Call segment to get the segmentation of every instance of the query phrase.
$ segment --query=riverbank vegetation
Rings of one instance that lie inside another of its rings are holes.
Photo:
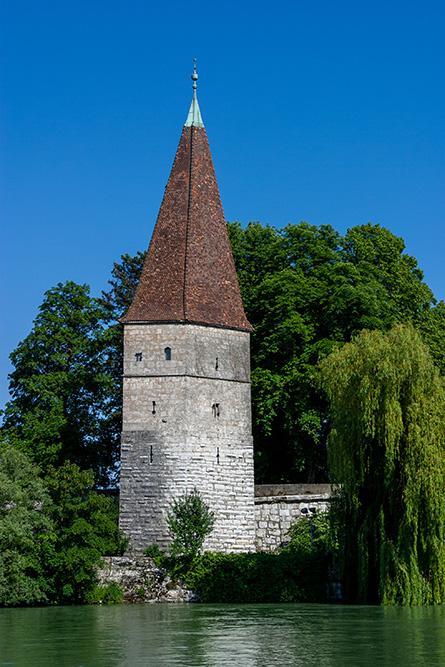
[[[58,468],[49,467],[44,477],[26,454],[8,446],[3,446],[0,451],[0,605],[7,606],[84,603],[96,585],[96,572],[103,555],[121,555],[128,543],[117,527],[117,506],[112,499],[98,494],[93,488],[93,477],[91,471],[83,471],[74,464],[66,463]]]
[[[252,335],[252,404],[256,483],[334,482],[342,487],[335,509],[346,598],[351,601],[418,604],[444,602],[445,580],[442,571],[445,538],[443,489],[445,334],[445,304],[435,300],[414,257],[406,255],[404,241],[378,225],[357,225],[342,236],[328,225],[316,227],[303,222],[278,229],[255,222],[243,228],[237,223],[227,223],[246,314],[255,329]],[[0,447],[0,604],[72,603],[84,601],[94,585],[94,569],[101,555],[121,553],[126,542],[117,530],[115,502],[97,492],[117,488],[121,413],[122,333],[118,319],[130,305],[144,259],[144,252],[133,257],[125,255],[114,265],[109,290],[99,299],[91,298],[88,286],[67,282],[47,291],[32,330],[11,355],[14,369],[10,376],[11,400],[5,408]],[[277,558],[259,553],[237,558],[205,555],[188,574],[210,599],[223,596],[226,581],[251,577],[266,581],[265,572],[292,557],[284,550]],[[298,570],[297,558],[286,566]],[[292,600],[297,584],[289,583]]]
[[[151,556],[159,567],[163,568],[174,578],[184,581],[199,597],[202,602],[247,603],[310,602],[324,602],[328,599],[335,599],[335,588],[332,584],[333,567],[337,546],[332,537],[328,516],[318,515],[313,520],[305,518],[291,528],[288,543],[275,552],[271,553],[262,552],[258,553],[227,554],[206,552],[192,557],[186,555],[166,556],[155,545],[148,548],[145,553]]]

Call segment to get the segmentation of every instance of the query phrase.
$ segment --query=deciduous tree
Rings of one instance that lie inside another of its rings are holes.
[[[46,485],[52,501],[47,511],[54,525],[54,539],[48,546],[45,556],[45,574],[48,586],[48,598],[60,604],[84,603],[87,596],[96,583],[96,573],[102,556],[122,555],[128,543],[126,539],[118,528],[117,517],[117,506],[113,504],[113,499],[97,493],[94,489],[94,477],[91,470],[82,470],[76,465],[66,461],[60,468],[50,467],[45,479]]]
[[[3,432],[7,439],[24,449],[44,471],[51,465],[57,466],[70,459],[83,468],[93,468],[98,486],[108,486],[116,482],[116,467],[119,456],[118,442],[120,427],[120,386],[116,383],[117,363],[110,316],[103,306],[89,296],[89,287],[67,282],[49,290],[46,294],[31,332],[10,356],[14,369],[10,376],[10,389],[12,397],[6,408]]]
[[[436,302],[415,259],[406,253],[404,241],[378,225],[362,225],[349,229],[344,238],[329,225],[290,224],[279,230],[253,221],[244,229],[237,222],[227,224],[246,313],[255,330],[251,338],[253,423],[257,482],[327,482],[326,446],[330,409],[317,381],[317,361],[361,329],[388,330],[397,323],[412,322],[427,343],[438,369],[445,375],[445,304]],[[59,465],[68,458],[83,467],[93,467],[98,484],[108,485],[118,457],[121,410],[122,328],[117,322],[131,303],[146,253],[138,253],[134,258],[127,254],[113,267],[109,290],[98,301],[90,298],[85,287],[59,286],[46,294],[35,328],[12,355],[16,369],[10,378],[13,399],[7,410],[6,422],[9,441],[17,443],[25,442],[27,450],[44,469],[49,464]],[[83,296],[73,294],[80,289]]]
[[[334,483],[341,485],[336,509],[346,597],[348,601],[362,603],[411,604],[442,604],[445,600],[445,427],[445,395],[444,382],[426,346],[411,325],[399,325],[388,332],[368,331],[359,334],[342,348],[330,355],[320,363],[322,383],[329,397],[332,425],[329,440],[329,464]]]
[[[50,498],[43,482],[38,476],[38,471],[25,454],[10,447],[3,446],[0,450],[0,606],[11,606],[41,604],[46,602],[48,586],[42,569],[42,557],[47,543],[52,539],[53,524],[46,512]]]
[[[354,333],[364,329],[387,330],[399,322],[412,322],[427,341],[439,367],[445,372],[445,309],[443,303],[437,304],[414,258],[406,254],[404,241],[378,225],[367,224],[351,228],[343,238],[330,226],[315,227],[308,224],[288,225],[281,230],[251,222],[244,230],[238,223],[229,223],[228,227],[246,313],[255,330],[252,336],[252,402],[257,481],[266,482],[327,481],[326,442],[330,411],[325,396],[318,386],[316,366],[319,358],[329,353],[335,345],[349,341]]]

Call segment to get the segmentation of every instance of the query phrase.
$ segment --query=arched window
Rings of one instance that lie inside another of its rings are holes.
[[[170,347],[166,347],[164,351],[165,353],[165,359],[166,361],[170,361],[171,359],[171,349]]]

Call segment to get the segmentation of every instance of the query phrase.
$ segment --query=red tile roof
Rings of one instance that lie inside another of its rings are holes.
[[[242,303],[232,254],[205,127],[184,126],[175,158],[133,303],[121,321],[125,323],[134,322],[188,322],[251,331],[252,327],[246,317]]]

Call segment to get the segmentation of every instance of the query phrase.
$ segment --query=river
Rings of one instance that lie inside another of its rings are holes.
[[[147,604],[141,605],[0,609],[0,664],[39,667],[157,666],[206,667],[287,667],[303,665],[337,666],[408,667],[420,665],[445,665],[445,607],[392,608],[309,604],[238,605],[172,604]]]

